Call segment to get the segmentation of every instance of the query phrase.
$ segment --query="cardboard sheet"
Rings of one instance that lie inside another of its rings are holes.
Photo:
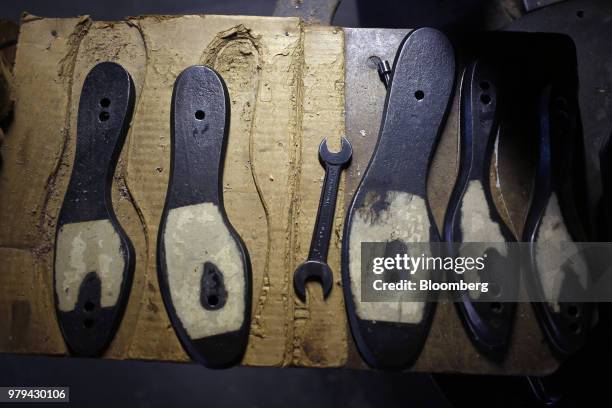
[[[354,348],[346,319],[340,276],[340,250],[345,197],[344,188],[354,190],[374,143],[356,143],[357,162],[343,177],[329,257],[336,285],[325,303],[318,285],[309,285],[307,306],[295,298],[292,285],[293,269],[307,257],[324,174],[318,159],[318,144],[326,136],[332,149],[339,147],[339,137],[345,133],[345,31],[340,28],[304,25],[298,18],[199,16],[145,16],[118,22],[97,22],[85,17],[56,20],[25,15],[22,22],[14,72],[15,117],[1,149],[4,165],[0,174],[0,253],[4,261],[0,266],[0,352],[63,355],[68,354],[57,324],[53,302],[53,249],[56,221],[67,185],[74,155],[77,111],[81,86],[86,74],[98,62],[109,60],[122,64],[131,74],[136,86],[136,108],[113,182],[113,202],[118,219],[133,243],[137,254],[135,275],[129,302],[121,326],[105,358],[188,361],[169,321],[159,292],[155,260],[157,233],[167,187],[170,153],[170,105],[173,83],[182,69],[195,64],[208,64],[220,73],[228,86],[231,102],[231,124],[223,178],[224,199],[228,216],[248,247],[253,269],[253,306],[250,340],[243,364],[257,366],[364,367]],[[519,347],[503,368],[483,361],[464,337],[460,346],[469,349],[465,354],[453,342],[459,336],[466,336],[450,303],[437,318],[416,370],[541,374],[557,367],[543,347],[534,348],[539,355],[528,357],[544,364],[523,366]],[[454,162],[442,158],[456,153],[456,140],[447,137],[438,149],[432,170],[439,181],[430,191],[434,201],[447,201],[454,178]],[[456,113],[452,114],[448,132],[456,132]],[[534,323],[518,314],[519,325]],[[444,216],[441,205],[434,214],[438,221]],[[375,140],[376,128],[368,138]]]
[[[310,309],[294,299],[291,280],[294,267],[302,261],[308,249],[323,176],[316,146],[325,135],[336,143],[343,131],[343,32],[334,28],[303,27],[299,19],[219,16],[141,17],[122,22],[95,22],[86,17],[70,19],[44,19],[26,15],[22,23],[15,69],[15,119],[1,152],[6,163],[0,175],[0,250],[7,252],[0,273],[0,352],[66,354],[53,309],[52,262],[56,219],[67,184],[74,154],[78,101],[83,78],[96,63],[110,59],[123,65],[131,74],[136,85],[137,102],[131,126],[114,179],[113,201],[119,220],[134,243],[137,255],[135,277],[125,317],[106,357],[184,361],[188,359],[172,330],[159,293],[155,263],[156,237],[168,181],[170,100],[175,77],[192,64],[209,64],[225,78],[231,98],[231,125],[223,181],[227,214],[249,248],[253,269],[253,316],[250,342],[243,364],[273,366],[341,366],[345,364],[347,345],[346,318],[339,286],[324,307],[316,288],[312,288]],[[339,283],[339,232],[334,237],[329,259]]]

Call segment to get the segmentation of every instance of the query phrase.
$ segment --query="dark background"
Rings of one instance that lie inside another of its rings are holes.
[[[193,364],[184,364],[4,355],[0,355],[0,386],[70,386],[72,406],[122,406],[141,407],[174,406],[205,406],[217,408],[234,406],[257,407],[388,407],[411,406],[419,407],[484,406],[522,407],[541,406],[531,392],[526,378],[412,374],[326,369],[235,368],[221,371],[209,370]],[[402,28],[428,25],[449,30],[472,29],[498,27],[509,21],[510,16],[493,0],[343,0],[332,24],[347,27],[377,27]],[[124,0],[89,1],[69,0],[5,0],[0,8],[0,18],[18,21],[22,11],[45,17],[65,17],[87,14],[97,20],[114,20],[142,14],[221,14],[272,15],[276,0],[152,0],[146,1]],[[562,406],[574,406],[571,401],[587,393],[593,398],[592,388],[584,389],[575,384],[574,396]]]
[[[477,29],[481,27],[500,26],[509,21],[509,14],[501,5],[501,0],[342,0],[333,20],[334,25],[346,27],[372,27],[401,28],[427,26],[449,29],[458,28]],[[62,0],[4,0],[0,10],[0,18],[18,21],[23,10],[38,16],[49,17],[71,17],[77,15],[89,15],[96,20],[117,20],[125,17],[146,14],[213,14],[272,15],[277,0],[100,0],[96,1]]]

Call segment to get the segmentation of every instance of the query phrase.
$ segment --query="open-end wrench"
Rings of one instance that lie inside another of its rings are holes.
[[[342,146],[339,152],[333,153],[328,150],[326,138],[319,145],[319,158],[325,169],[325,176],[315,226],[312,237],[308,259],[297,268],[294,273],[294,289],[298,297],[304,302],[306,298],[306,282],[310,280],[317,280],[322,284],[324,298],[328,297],[333,285],[333,274],[327,263],[328,251],[329,247],[341,172],[350,162],[352,155],[352,147],[347,138],[341,137]]]

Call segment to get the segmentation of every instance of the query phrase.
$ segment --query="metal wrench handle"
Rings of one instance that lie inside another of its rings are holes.
[[[340,176],[343,165],[325,163],[325,176],[318,209],[315,226],[312,237],[308,260],[312,260],[326,263],[327,259],[335,211],[338,189],[340,181]]]

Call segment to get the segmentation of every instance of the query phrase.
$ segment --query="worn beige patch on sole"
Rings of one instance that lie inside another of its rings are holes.
[[[505,242],[499,224],[493,221],[490,216],[490,212],[481,182],[477,180],[471,180],[464,195],[461,210],[461,227],[463,238],[463,242]],[[506,256],[507,252],[500,254]]]
[[[179,319],[191,339],[198,339],[238,330],[243,323],[245,312],[245,292],[244,263],[238,247],[226,225],[218,207],[212,203],[203,203],[172,209],[168,212],[164,235],[164,247],[168,281],[172,303]],[[205,262],[212,262],[223,275],[223,279],[227,295],[227,301],[223,307],[217,310],[206,310],[201,303],[201,281]]]
[[[505,242],[499,224],[493,221],[490,216],[490,212],[484,192],[483,186],[481,182],[477,180],[471,180],[468,184],[468,188],[464,194],[461,209],[461,229],[463,242],[484,243],[488,243]],[[467,282],[476,283],[481,282],[477,273],[467,273],[462,278]],[[500,255],[506,257],[509,251],[503,246],[494,246]],[[471,299],[478,299],[481,294],[480,290],[472,290],[468,292]],[[482,256],[482,254],[467,254],[462,251],[461,256]]]
[[[101,296],[100,303],[101,307],[113,307],[117,302],[122,282],[125,263],[122,253],[120,237],[108,219],[66,224],[61,227],[58,233],[56,243],[55,272],[55,288],[57,296],[59,309],[63,312],[69,312],[75,309],[81,284],[86,275],[91,272],[95,272],[101,282]]]
[[[349,258],[349,271],[352,293],[357,315],[363,320],[408,323],[418,323],[423,319],[424,303],[412,301],[413,293],[406,291],[398,291],[394,302],[361,302],[361,242],[385,242],[400,241],[406,244],[413,242],[428,242],[430,224],[427,208],[423,198],[409,193],[397,191],[388,191],[384,200],[389,206],[375,213],[367,204],[355,211],[350,231]],[[366,198],[366,203],[377,201],[377,197]],[[427,280],[428,274],[423,273],[422,278]]]
[[[583,288],[587,286],[587,278],[586,274],[587,268],[584,258],[577,256],[579,249],[576,245],[572,244],[572,239],[562,217],[557,195],[553,193],[549,200],[537,234],[537,254],[536,263],[539,277],[546,299],[558,299],[561,291],[565,275],[565,265],[570,258],[574,264],[573,268]],[[560,312],[560,305],[556,302],[548,302],[555,312]]]

